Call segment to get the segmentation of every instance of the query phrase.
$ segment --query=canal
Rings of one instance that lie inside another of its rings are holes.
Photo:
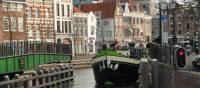
[[[104,85],[104,87],[96,86],[95,80],[94,77],[92,68],[86,68],[82,69],[79,69],[74,71],[75,78],[74,81],[72,88],[138,88],[134,86],[136,85],[132,86],[125,86],[127,87],[122,86],[118,87],[120,86],[114,86],[116,87],[109,85]]]

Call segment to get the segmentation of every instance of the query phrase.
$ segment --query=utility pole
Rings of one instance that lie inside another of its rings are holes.
[[[160,29],[159,27],[160,31],[159,29],[159,35],[157,39],[157,43],[162,44],[162,25],[161,12],[162,12],[161,9],[161,5],[162,1],[160,2],[159,3],[159,25]]]
[[[176,30],[176,27],[175,14],[176,2],[173,0],[172,5],[173,3],[174,7],[172,7],[173,13],[172,11],[173,17],[173,32],[172,43],[173,45],[177,44]]]

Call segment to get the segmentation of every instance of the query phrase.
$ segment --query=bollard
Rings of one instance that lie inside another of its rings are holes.
[[[45,83],[49,83],[50,79],[49,81],[49,76],[46,76],[45,79]],[[49,74],[49,70],[48,69],[44,69],[44,74]]]
[[[4,76],[4,81],[9,81],[9,76],[7,75]],[[7,84],[2,87],[3,88],[10,88],[10,84]]]
[[[50,78],[51,77],[47,76],[45,78],[45,83],[49,83],[50,82]],[[45,69],[43,70],[44,74],[49,74],[50,72],[50,70],[49,69]],[[50,88],[49,84],[48,86],[47,84],[46,88]]]
[[[152,69],[153,67],[152,72],[152,84],[153,88],[159,88],[159,80],[158,82],[159,78],[158,68],[158,64],[157,59],[152,59]]]
[[[27,81],[24,81],[24,88],[29,88],[29,80],[25,80]],[[30,76],[26,75],[24,77],[25,79],[29,77]]]
[[[19,74],[15,74],[14,79],[19,79],[20,78]],[[19,88],[19,83],[14,83],[14,88]]]
[[[38,78],[39,82],[39,85],[42,85],[43,83],[43,78]],[[39,70],[38,73],[38,75],[43,75],[43,70]]]
[[[138,71],[139,75],[139,79],[140,85],[139,83],[139,88],[149,88],[149,69],[148,60],[146,59],[141,59],[140,62],[140,66]]]
[[[64,78],[67,78],[69,74],[68,73],[67,71],[65,74],[64,72]],[[64,70],[68,70],[69,68],[69,66],[64,66]]]
[[[64,73],[63,73],[61,74],[60,75],[60,79],[64,79]],[[60,69],[60,71],[64,71],[64,66],[61,66]]]
[[[30,81],[32,82],[30,86],[37,86],[37,81],[38,80],[34,79]],[[37,73],[35,70],[32,74],[32,77],[34,77],[38,74]]]
[[[50,82],[53,82],[55,78],[53,77],[55,76],[50,76]],[[50,70],[50,73],[53,73],[54,71],[54,69],[52,67]]]
[[[56,80],[59,80],[60,78],[59,74],[55,75]],[[59,68],[55,68],[55,72],[59,72],[61,70]]]

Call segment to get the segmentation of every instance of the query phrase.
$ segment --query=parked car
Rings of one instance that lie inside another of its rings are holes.
[[[195,56],[192,60],[193,60],[192,63],[195,68],[200,68],[200,55]]]

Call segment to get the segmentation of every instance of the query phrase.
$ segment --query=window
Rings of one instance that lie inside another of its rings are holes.
[[[60,21],[57,21],[57,32],[60,33],[61,32],[60,29]]]
[[[10,17],[11,21],[10,19],[11,23],[10,21],[11,30],[14,31],[16,31],[17,25],[16,21],[17,23],[16,18],[17,17]]]
[[[17,4],[17,11],[23,11],[23,4]]]
[[[85,19],[85,25],[87,23],[87,19]]]
[[[7,11],[9,6],[9,4],[5,2],[5,3],[2,4],[2,7],[5,8],[3,9]]]
[[[68,30],[67,21],[65,21],[65,33],[68,33]]]
[[[31,30],[31,26],[28,31],[28,37],[33,37],[33,30]]]
[[[59,10],[59,4],[57,4],[57,16],[60,16],[60,12],[59,14],[60,11]]]
[[[17,11],[17,4],[15,3],[10,3],[10,11]]]
[[[62,25],[62,33],[64,33],[65,27],[65,22],[63,20]]]
[[[69,18],[70,15],[70,5],[67,5],[67,12]]]
[[[94,26],[91,26],[91,35],[94,35]]]
[[[23,22],[24,24],[23,17],[18,17],[18,31],[23,32],[24,28],[23,30],[24,26]]]
[[[174,24],[172,23],[170,23],[170,28],[173,28],[174,26]]]
[[[40,31],[38,30],[36,30],[36,39],[40,39]]]
[[[35,13],[35,17],[38,18],[40,13],[39,12],[39,8],[36,8]]]
[[[179,19],[177,20],[182,20],[182,17],[180,16],[176,17]]]
[[[190,16],[190,20],[193,20],[195,18],[192,16]]]
[[[180,30],[178,30],[178,34],[182,34],[182,31]]]
[[[8,17],[3,16],[3,30],[5,31],[9,31],[9,22]]]
[[[170,21],[173,21],[173,16],[171,16],[169,17]]]
[[[61,5],[62,11],[62,16],[64,16],[64,11],[65,13],[64,9],[64,5],[63,4]]]
[[[110,26],[109,21],[104,21],[104,26],[109,26],[109,24]]]
[[[178,28],[182,28],[182,24],[180,23],[178,23]]]
[[[188,22],[187,24],[187,29],[191,28],[190,27],[190,24]]]
[[[99,27],[100,26],[100,22],[98,20],[97,22],[97,26]]]
[[[47,9],[45,9],[45,17],[48,18],[49,16],[49,10]]]
[[[94,12],[94,13],[97,18],[101,18],[101,12]]]
[[[28,8],[28,17],[32,17],[32,9],[30,8]]]
[[[68,25],[69,27],[69,33],[72,33],[71,24],[71,23],[70,21]]]

